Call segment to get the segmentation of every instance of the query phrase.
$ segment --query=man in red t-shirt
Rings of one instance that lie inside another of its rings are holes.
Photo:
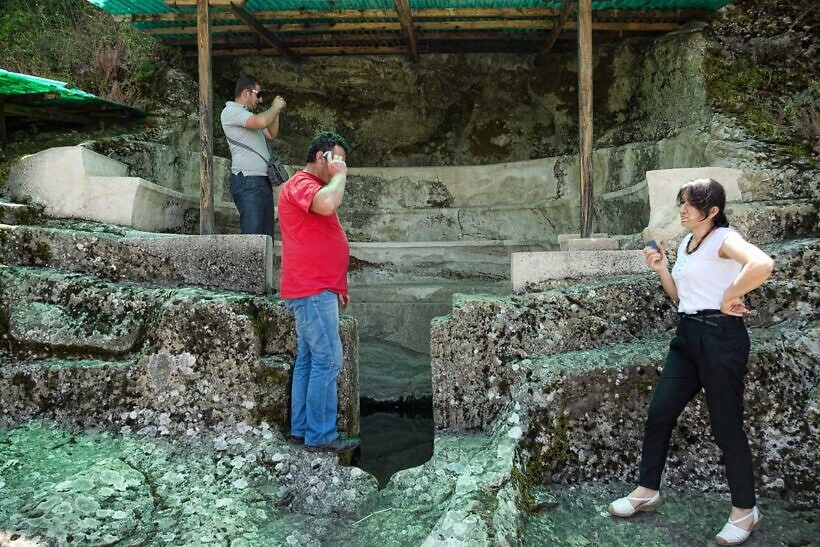
[[[349,248],[347,238],[336,213],[344,198],[347,170],[345,162],[349,146],[344,138],[334,133],[320,131],[309,145],[305,169],[295,174],[282,186],[278,201],[279,220],[282,240],[282,259],[280,294],[295,317],[298,349],[293,371],[291,410],[291,439],[313,451],[345,452],[359,445],[357,438],[340,438],[336,429],[337,409],[336,380],[344,362],[339,329],[339,310],[345,308],[349,302],[347,283]]]

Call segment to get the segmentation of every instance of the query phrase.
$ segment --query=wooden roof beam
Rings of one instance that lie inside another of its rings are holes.
[[[411,11],[407,0],[393,0],[397,15],[398,15],[404,35],[408,43],[409,56],[412,61],[417,63],[419,59],[413,22]]]
[[[388,54],[393,55],[405,53],[407,50],[405,46],[397,45],[399,46],[315,46],[296,48],[303,55],[380,55]],[[280,50],[273,48],[265,48],[261,49],[232,49],[212,50],[213,57],[229,57],[254,55],[269,56],[277,56],[281,55]]]
[[[262,25],[256,18],[243,8],[234,3],[230,3],[230,10],[250,28],[256,34],[269,45],[280,50],[283,56],[293,62],[299,62],[300,58],[291,50],[276,36]]]
[[[535,61],[536,66],[541,66],[546,59],[559,36],[563,30],[572,12],[574,4],[574,0],[568,0],[565,4],[564,8],[562,9],[557,21],[553,25],[553,27],[549,36],[539,51]]]
[[[560,15],[561,10],[552,8],[430,8],[413,10],[412,14],[415,20],[430,18],[538,18],[556,17]],[[396,19],[396,11],[387,9],[345,9],[343,10],[286,10],[278,11],[264,10],[251,12],[257,19],[298,20],[321,19],[343,20],[358,19]],[[617,10],[606,9],[593,11],[595,20],[666,21],[708,20],[712,15],[708,11],[700,9]],[[126,20],[134,23],[187,22],[196,20],[196,13],[190,12],[181,13],[137,14],[121,16]],[[216,21],[236,20],[236,16],[229,11],[211,13],[211,20]]]
[[[445,30],[476,30],[499,29],[548,30],[554,27],[550,20],[537,19],[535,20],[490,20],[456,21],[416,21],[414,27],[420,31]],[[401,30],[401,24],[390,22],[370,22],[356,23],[351,22],[334,24],[311,24],[295,23],[264,25],[265,29],[281,33],[300,32],[387,31],[395,32]],[[651,32],[666,32],[680,29],[682,24],[674,22],[592,22],[592,30]],[[165,27],[161,28],[146,29],[146,33],[154,36],[177,35],[191,35],[196,33],[196,27]],[[224,34],[248,32],[245,25],[221,25],[212,27],[213,34]],[[569,21],[565,24],[564,29],[577,30],[577,22]]]
[[[481,17],[528,18],[557,16],[561,11],[553,8],[426,8],[412,11],[414,18],[472,18]],[[252,12],[254,16],[261,20],[267,19],[288,20],[326,19],[339,20],[362,19],[396,19],[397,11],[386,9],[302,10],[284,10],[278,11],[264,10]],[[195,13],[185,12],[183,13],[135,14],[123,17],[135,23],[178,22],[195,21]],[[230,12],[217,12],[212,14],[212,20],[234,20],[237,18]]]
[[[301,44],[312,43],[326,43],[330,45],[350,42],[380,44],[387,42],[401,42],[402,36],[400,32],[378,33],[339,33],[317,34],[289,34],[281,38],[290,48],[298,48]],[[460,31],[456,32],[436,31],[422,31],[417,33],[418,42],[429,41],[453,41],[498,39],[510,41],[543,42],[546,38],[545,32],[534,32],[510,34],[491,31]],[[245,37],[219,37],[212,40],[213,45],[241,48],[262,47],[257,36],[247,36]],[[179,46],[193,46],[197,43],[195,39],[178,39],[174,41],[167,41],[163,43]],[[566,32],[561,34],[560,39],[571,39],[570,33]]]

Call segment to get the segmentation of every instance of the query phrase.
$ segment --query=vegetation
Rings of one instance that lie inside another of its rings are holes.
[[[126,22],[118,22],[109,14],[96,8],[86,0],[3,0],[0,4],[0,68],[65,81],[76,87],[114,101],[140,106],[149,106],[156,93],[167,66],[174,61],[171,53],[149,36],[143,34]]]
[[[820,7],[815,0],[741,0],[726,8],[712,26],[716,46],[706,60],[707,85],[715,107],[734,117],[758,139],[776,144],[781,151],[820,162],[820,62],[817,56]]]

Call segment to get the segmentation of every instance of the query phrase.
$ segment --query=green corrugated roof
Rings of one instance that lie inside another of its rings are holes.
[[[0,96],[8,96],[38,94],[46,93],[57,94],[60,98],[28,102],[24,105],[28,108],[57,107],[71,107],[99,105],[104,105],[111,109],[129,111],[133,114],[142,117],[148,115],[145,111],[137,108],[107,100],[81,90],[70,87],[64,82],[23,74],[7,71],[0,68]]]
[[[250,11],[295,10],[394,9],[393,0],[337,0],[332,3],[325,0],[247,0],[245,8]],[[714,11],[728,4],[730,0],[599,0],[592,3],[593,10],[618,9],[630,10],[679,9],[703,9]],[[563,6],[563,2],[535,0],[409,0],[410,9],[447,8],[497,8],[546,7],[559,8]],[[191,8],[174,8],[167,6],[163,0],[88,0],[93,4],[110,13],[117,15],[156,14],[191,11]]]
[[[244,8],[269,34],[254,30],[228,8],[212,7],[213,55],[245,55],[253,51],[263,54],[282,54],[282,47],[269,48],[274,40],[279,40],[280,45],[302,54],[344,54],[367,54],[367,47],[373,52],[397,53],[389,49],[413,44],[393,0],[247,0]],[[461,47],[487,47],[502,51],[506,48],[520,47],[519,38],[530,41],[530,49],[534,48],[533,34],[541,33],[546,41],[566,2],[547,0],[408,0],[417,48],[426,52],[444,50],[456,43]],[[729,0],[592,0],[594,31],[605,36],[627,36],[631,33],[657,33],[678,30],[688,21],[708,19],[708,14],[727,4]],[[170,45],[182,48],[184,54],[193,55],[196,37],[196,9],[169,7],[164,0],[87,0],[96,6],[116,15],[128,16],[135,27]],[[575,23],[570,21],[562,30],[571,32]]]

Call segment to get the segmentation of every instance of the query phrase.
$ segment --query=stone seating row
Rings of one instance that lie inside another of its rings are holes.
[[[262,297],[189,288],[154,288],[128,283],[109,282],[84,274],[60,272],[46,268],[0,267],[0,413],[7,422],[22,422],[36,416],[92,424],[127,425],[136,420],[128,414],[165,414],[172,422],[204,425],[238,421],[265,422],[286,432],[288,427],[288,381],[296,351],[294,318],[281,302]],[[339,430],[357,435],[359,407],[358,336],[355,321],[347,316],[341,320],[340,333],[344,348],[344,365],[339,377]]]

